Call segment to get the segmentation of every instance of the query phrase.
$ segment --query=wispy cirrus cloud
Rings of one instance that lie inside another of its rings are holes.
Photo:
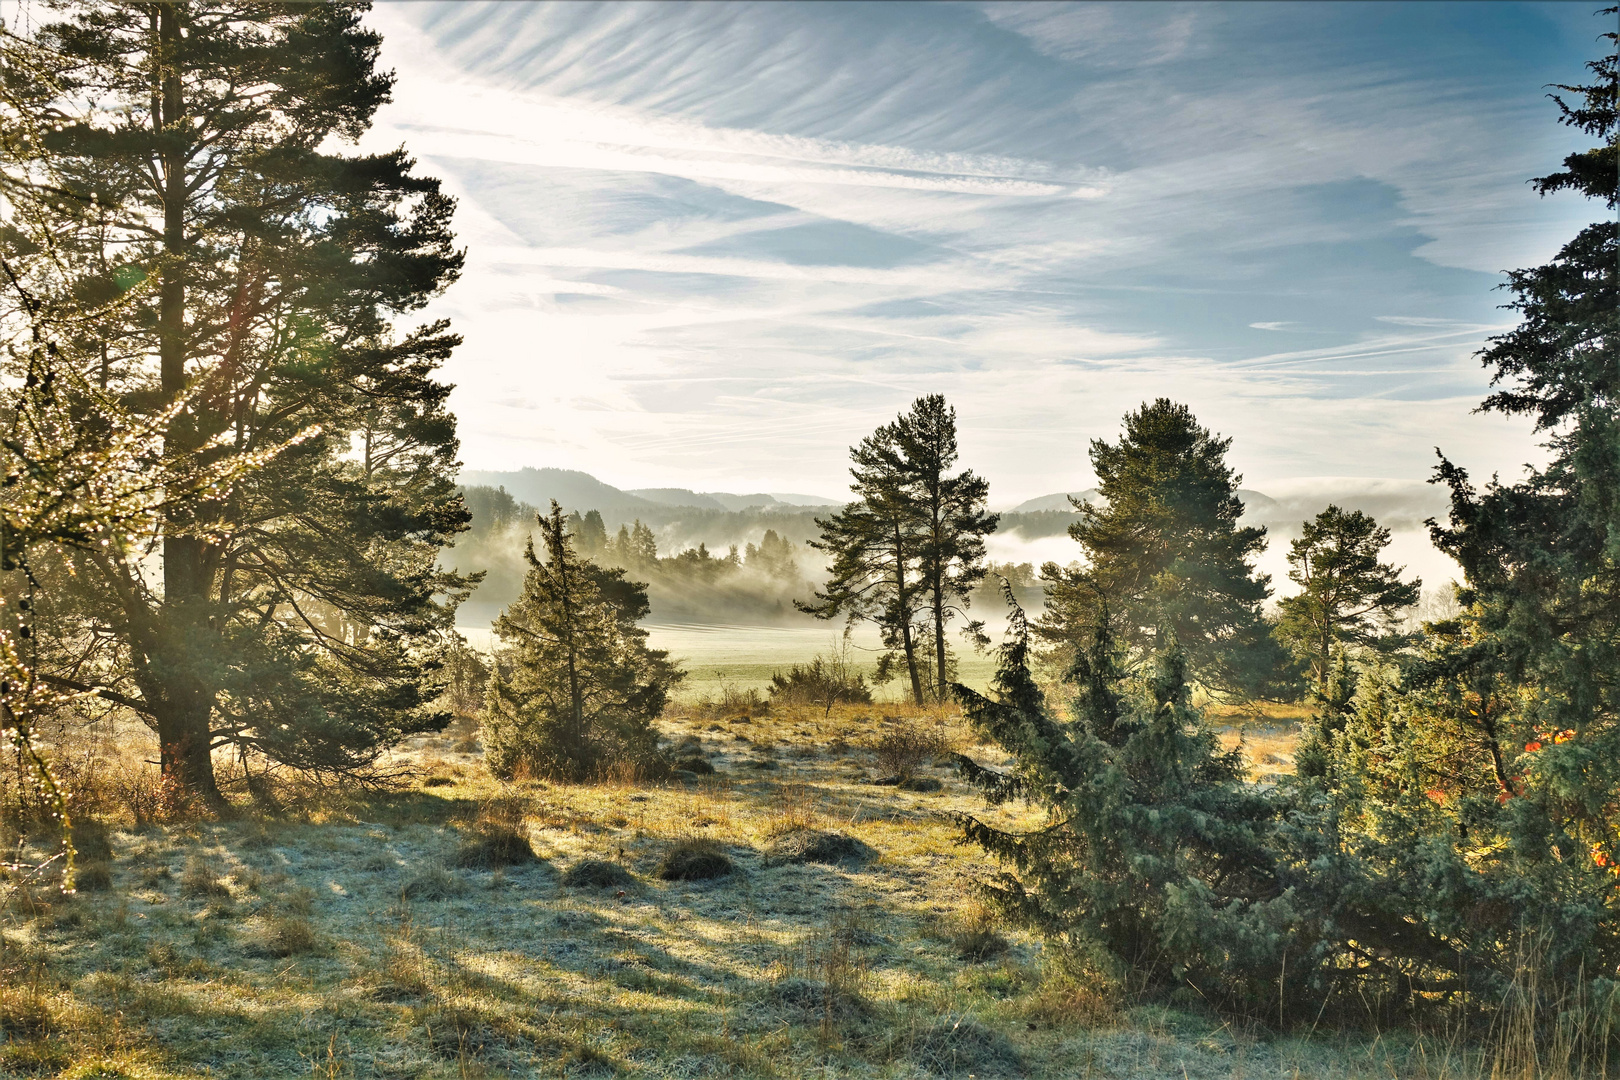
[[[1563,153],[1540,85],[1574,75],[1587,50],[1574,6],[1402,8],[1380,22],[1354,6],[874,5],[411,4],[372,10],[400,83],[374,137],[379,145],[407,144],[462,202],[456,223],[470,250],[467,277],[438,305],[468,338],[451,365],[469,465],[550,464],[590,469],[623,484],[839,491],[847,446],[922,392],[945,392],[961,411],[965,456],[1008,499],[1085,484],[1087,439],[1115,431],[1121,412],[1161,393],[1190,402],[1202,420],[1235,438],[1233,453],[1253,478],[1348,474],[1419,477],[1436,441],[1488,470],[1535,453],[1527,431],[1469,414],[1484,386],[1473,352],[1500,323],[1493,271],[1546,257],[1585,211],[1531,197],[1522,180]],[[1477,32],[1468,40],[1446,33],[1444,20],[1469,18]]]

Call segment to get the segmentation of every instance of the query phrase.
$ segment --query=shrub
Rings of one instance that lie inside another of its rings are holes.
[[[1076,693],[1069,722],[1053,718],[1028,668],[1029,633],[1023,611],[1014,607],[991,699],[959,686],[955,690],[975,730],[1005,749],[1016,763],[1010,771],[991,770],[959,757],[964,774],[995,803],[1023,796],[1046,803],[1051,825],[1025,833],[1009,832],[964,814],[964,832],[1006,867],[983,891],[1000,911],[1049,939],[1075,945],[1084,960],[1117,979],[1136,978],[1154,987],[1189,986],[1211,1003],[1242,1005],[1259,1000],[1304,1002],[1314,971],[1302,962],[1281,963],[1285,948],[1290,962],[1312,945],[1295,934],[1292,894],[1272,885],[1284,871],[1269,843],[1275,839],[1280,809],[1268,795],[1243,784],[1241,756],[1224,751],[1191,702],[1180,651],[1159,654],[1151,667],[1126,675],[1105,608],[1099,605],[1089,639],[1076,651],[1070,675]]]
[[[830,658],[817,654],[808,665],[795,664],[785,674],[780,671],[773,673],[769,690],[773,703],[811,705],[823,708],[827,714],[835,704],[871,704],[872,697],[863,675],[852,670],[852,666],[843,654],[839,653]]]
[[[723,682],[718,697],[705,699],[695,706],[695,711],[702,716],[743,721],[768,715],[771,707],[771,701],[754,688],[744,690]]]
[[[596,779],[626,768],[645,776],[667,767],[657,753],[657,735],[653,725],[682,674],[663,651],[647,648],[647,632],[637,622],[650,611],[644,585],[626,580],[624,570],[602,568],[576,554],[559,506],[553,501],[551,514],[540,521],[548,557],[541,561],[531,543],[525,554],[530,567],[521,596],[496,620],[496,631],[509,644],[490,679],[483,731],[488,768],[502,780],[517,776],[576,781]]]
[[[879,769],[904,781],[909,780],[918,769],[949,751],[951,743],[940,730],[926,728],[914,722],[901,720],[894,729],[884,734],[873,747]]]

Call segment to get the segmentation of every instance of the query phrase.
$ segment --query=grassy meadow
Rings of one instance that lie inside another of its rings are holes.
[[[683,623],[646,623],[651,648],[668,650],[687,673],[676,693],[679,700],[690,703],[718,699],[728,690],[766,692],[773,674],[818,655],[833,656],[842,647],[842,624],[818,622],[806,617],[787,625],[747,625]],[[958,681],[981,690],[987,688],[995,670],[994,649],[981,654],[955,644]],[[871,677],[880,647],[875,628],[862,624],[850,636],[848,654],[854,670]],[[497,642],[489,628],[460,626],[459,630],[474,648],[488,652]],[[898,701],[908,690],[899,680],[873,687],[875,700]],[[992,640],[999,640],[999,630],[992,628]]]
[[[1272,1031],[1261,1017],[1237,1026],[1192,1003],[1140,1005],[1110,994],[1096,980],[1067,974],[1038,941],[995,923],[976,900],[970,883],[993,869],[975,849],[958,845],[953,812],[988,812],[937,756],[918,762],[909,790],[875,782],[888,766],[871,748],[885,734],[904,730],[993,761],[949,710],[785,707],[750,716],[712,704],[675,707],[661,727],[692,767],[670,783],[496,784],[482,767],[475,731],[417,740],[388,764],[406,769],[400,785],[367,793],[279,789],[280,811],[245,810],[231,820],[105,821],[80,839],[81,890],[67,897],[48,882],[11,879],[0,943],[0,1075],[79,1077],[428,1077],[562,1076],[1299,1078],[1487,1076],[1446,1042],[1397,1033]],[[1286,721],[1250,717],[1226,730],[1250,749],[1256,780],[1287,766]],[[139,767],[124,746],[79,748],[113,777]],[[1026,807],[987,813],[1006,827],[1035,824]]]

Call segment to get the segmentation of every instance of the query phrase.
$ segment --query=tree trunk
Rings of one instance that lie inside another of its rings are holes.
[[[905,553],[900,521],[896,519],[894,523],[894,551],[896,563],[896,608],[900,619],[902,640],[914,701],[919,707],[924,704],[922,686],[917,661],[915,644],[912,638],[910,616],[911,612],[906,591],[905,576]]]
[[[169,702],[158,713],[156,719],[160,749],[160,764],[163,775],[174,780],[191,796],[214,808],[223,806],[225,800],[217,786],[211,760],[210,721],[213,703],[211,695],[189,695],[178,702]]]
[[[160,684],[155,703],[163,772],[191,794],[215,806],[223,802],[215,782],[210,753],[213,691],[200,660],[206,653],[205,639],[212,634],[208,619],[210,576],[206,571],[204,540],[187,532],[192,522],[185,507],[170,511],[162,546],[164,588],[159,620],[165,625],[159,649],[148,664],[148,676]],[[182,40],[178,8],[173,3],[156,5],[160,84],[155,90],[163,175],[164,221],[163,244],[166,256],[160,272],[158,327],[161,390],[166,400],[174,400],[186,390],[185,349],[185,211],[186,199],[185,107],[180,76]],[[197,419],[188,412],[175,416],[165,433],[165,455],[172,459],[189,457],[197,448]]]

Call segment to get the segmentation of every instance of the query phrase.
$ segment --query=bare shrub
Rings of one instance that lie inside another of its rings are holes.
[[[942,731],[907,720],[899,720],[893,728],[884,734],[872,747],[880,770],[904,781],[910,779],[918,769],[950,750],[950,742]]]
[[[825,715],[829,715],[833,706],[839,704],[871,704],[872,697],[863,675],[855,671],[846,645],[844,649],[834,652],[830,657],[818,654],[806,665],[795,664],[785,673],[779,671],[772,674],[770,692],[772,703],[810,705],[823,709]]]
[[[718,696],[704,699],[691,706],[693,713],[702,718],[724,719],[728,718],[747,719],[769,715],[772,702],[757,689],[742,690],[728,683],[722,683]]]

